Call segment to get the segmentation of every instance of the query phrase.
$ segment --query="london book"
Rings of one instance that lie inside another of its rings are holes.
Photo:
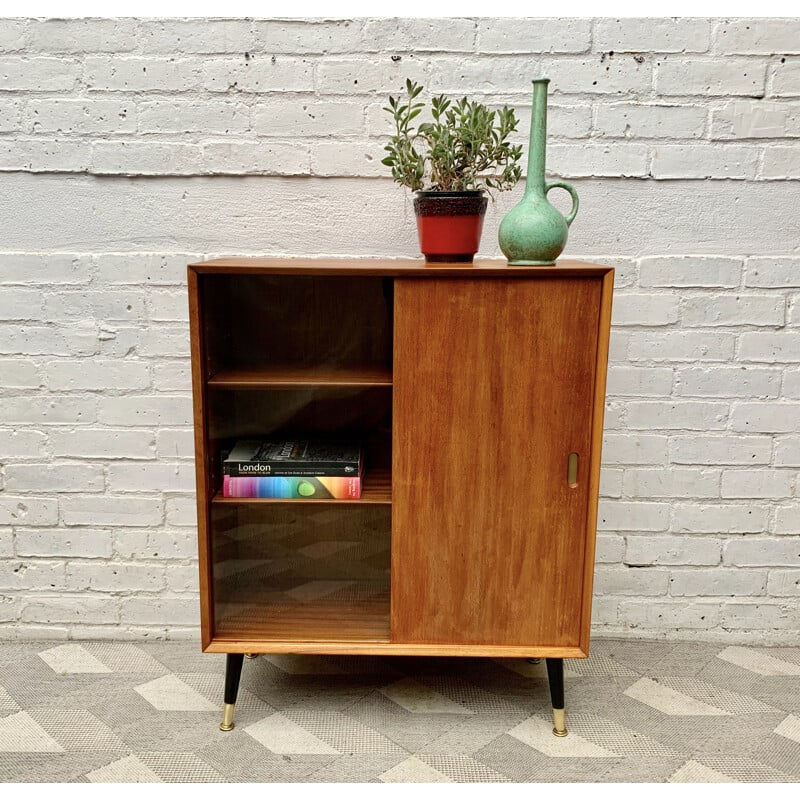
[[[359,443],[350,441],[308,440],[275,440],[249,439],[238,441],[223,460],[223,475],[233,477],[359,477],[362,470],[362,451]]]
[[[247,477],[234,477],[223,475],[223,497],[304,500],[359,499],[361,495],[361,477],[343,477],[327,476],[307,477],[285,476]]]

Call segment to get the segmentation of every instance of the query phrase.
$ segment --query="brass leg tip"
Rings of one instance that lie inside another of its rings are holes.
[[[245,658],[250,659],[254,659],[258,657],[258,654],[252,653],[246,653],[245,656]]]
[[[540,664],[542,659],[538,658],[529,658],[528,657],[527,662],[531,664]]]
[[[554,726],[552,732],[556,737],[563,737],[567,736],[568,732],[565,725],[565,709],[557,709],[553,708],[553,716]]]
[[[234,711],[235,705],[226,703],[224,707],[223,721],[220,723],[219,728],[222,731],[231,731],[235,726],[233,716],[234,718]]]

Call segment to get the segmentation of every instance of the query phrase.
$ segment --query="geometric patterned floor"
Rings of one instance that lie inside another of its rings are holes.
[[[800,781],[800,648],[769,648],[594,639],[590,659],[564,661],[568,737],[553,737],[545,666],[520,659],[282,656],[262,656],[245,660],[233,732],[220,732],[225,656],[201,653],[198,642],[141,643],[0,643],[0,782],[377,782],[390,783],[423,782],[761,782],[792,783]]]

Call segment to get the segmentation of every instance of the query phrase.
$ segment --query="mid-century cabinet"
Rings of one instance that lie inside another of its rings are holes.
[[[597,504],[613,272],[609,267],[564,260],[556,267],[510,267],[504,262],[427,266],[416,260],[218,259],[188,266],[196,458],[203,651],[227,654],[224,729],[230,729],[244,654],[273,653],[418,655],[547,658],[556,734],[564,735],[563,659],[588,656]],[[284,500],[223,498],[221,452],[236,439],[261,435],[354,438],[364,442],[366,467],[362,497],[357,500]]]

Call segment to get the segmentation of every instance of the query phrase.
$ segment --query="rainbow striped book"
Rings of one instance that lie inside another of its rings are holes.
[[[235,498],[297,499],[302,500],[358,499],[361,495],[361,477],[300,476],[233,477],[229,475],[223,475],[223,496]]]

